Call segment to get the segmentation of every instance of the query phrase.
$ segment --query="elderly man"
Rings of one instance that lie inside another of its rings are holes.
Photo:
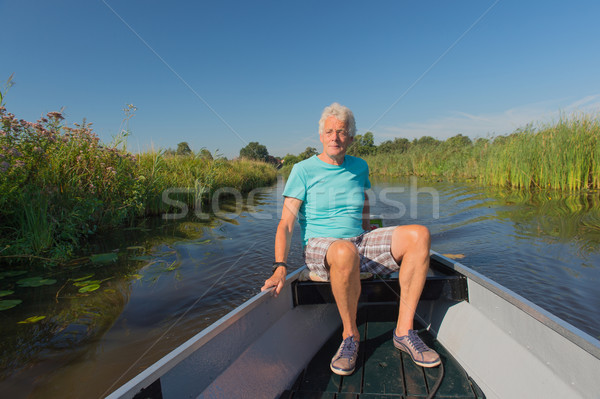
[[[286,261],[289,250],[295,220],[299,217],[306,265],[314,273],[330,280],[332,290],[343,325],[342,342],[330,365],[332,372],[341,375],[351,375],[355,369],[360,337],[356,322],[358,302],[361,289],[360,276],[361,271],[383,274],[399,271],[399,281],[401,293],[398,320],[393,336],[393,342],[396,348],[408,353],[416,364],[425,367],[433,367],[440,364],[439,355],[424,344],[413,329],[413,318],[425,281],[429,265],[430,234],[427,228],[419,225],[394,226],[369,231],[369,204],[365,190],[370,188],[368,165],[364,160],[346,154],[348,146],[352,143],[356,130],[353,113],[346,107],[334,103],[324,109],[319,124],[319,136],[324,149],[321,153],[295,165],[287,181],[284,191],[284,201],[281,219],[278,225],[275,241],[275,259],[272,276],[266,280],[262,290],[273,288],[278,295],[284,284],[287,271]]]

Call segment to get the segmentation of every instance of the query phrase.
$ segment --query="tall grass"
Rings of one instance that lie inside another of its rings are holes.
[[[474,142],[452,138],[445,141],[422,144],[414,143],[404,152],[379,153],[365,157],[369,164],[373,175],[386,176],[417,176],[450,180],[475,180],[487,185],[500,186],[529,190],[548,189],[567,191],[575,191],[585,189],[600,189],[600,120],[586,114],[561,118],[557,123],[535,127],[529,125],[507,136],[499,136],[492,140],[479,139]]]
[[[563,118],[556,123],[535,129],[530,125],[507,137],[495,140],[480,165],[480,181],[487,184],[506,186],[519,189],[554,189],[566,191],[574,191],[584,189],[600,189],[600,120],[583,115],[578,117]]]
[[[459,179],[464,180],[477,178],[477,169],[483,152],[488,144],[487,140],[479,140],[474,143],[470,142],[458,144],[451,142],[437,142],[425,144],[414,144],[403,152],[390,152],[366,156],[365,159],[370,166],[371,174],[379,176],[416,176],[436,179],[455,180]]]
[[[175,155],[166,155],[160,152],[151,151],[139,155],[140,175],[146,183],[147,187],[144,199],[146,205],[146,213],[155,215],[169,211],[169,206],[162,201],[163,192],[168,189],[175,188],[186,189],[174,196],[174,199],[185,202],[190,208],[196,206],[197,202],[209,203],[219,189],[230,188],[245,194],[255,188],[272,184],[276,178],[276,171],[274,167],[263,162],[244,159],[230,161],[219,158],[215,159],[208,159],[200,153],[183,156]]]
[[[102,229],[118,228],[146,215],[156,215],[169,210],[162,200],[163,190],[175,187],[188,192],[183,200],[192,208],[197,202],[209,202],[218,188],[227,187],[243,193],[276,181],[276,170],[271,166],[261,162],[214,160],[199,155],[181,156],[166,156],[162,153],[153,151],[137,155],[130,154],[117,142],[108,145],[102,144],[87,122],[72,128],[63,125],[63,116],[55,111],[34,123],[18,119],[0,106],[0,258],[4,263],[42,257],[50,260],[65,259],[72,255],[88,236]]]

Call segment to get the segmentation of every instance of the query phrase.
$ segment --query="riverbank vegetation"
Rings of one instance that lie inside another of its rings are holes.
[[[487,185],[527,190],[545,189],[567,191],[575,191],[587,189],[600,189],[600,119],[589,115],[564,117],[556,123],[537,126],[531,124],[508,135],[473,140],[460,134],[442,141],[426,136],[410,141],[405,138],[398,138],[375,145],[373,135],[370,131],[363,135],[357,135],[347,154],[363,157],[368,162],[372,176],[417,176],[431,179],[473,181]],[[300,159],[288,155],[284,160],[284,173],[289,173],[292,165]]]
[[[19,119],[0,106],[0,228],[0,260],[3,264],[30,261],[54,263],[72,256],[87,237],[99,231],[133,224],[140,217],[161,214],[172,210],[174,201],[183,201],[189,209],[209,202],[221,187],[241,193],[273,183],[276,178],[276,170],[271,164],[249,160],[227,160],[206,155],[207,150],[183,155],[167,154],[163,151],[151,151],[140,154],[129,153],[126,149],[125,135],[118,136],[111,145],[102,144],[87,121],[68,128],[61,113],[53,111],[34,123]],[[163,195],[166,190],[171,190],[170,201],[165,202]]]

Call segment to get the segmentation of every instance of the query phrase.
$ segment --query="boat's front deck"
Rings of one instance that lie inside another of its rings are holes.
[[[352,375],[343,377],[335,374],[329,368],[330,361],[341,343],[341,331],[336,331],[301,373],[292,388],[281,395],[281,399],[318,398],[352,399],[393,398],[422,398],[427,396],[440,377],[440,367],[430,368],[423,368],[414,364],[408,355],[396,349],[392,342],[392,331],[396,323],[398,305],[390,304],[377,305],[373,304],[360,308],[358,318],[361,340],[356,370]],[[458,363],[429,333],[424,332],[419,335],[428,345],[440,354],[444,368],[443,379],[434,397],[459,399],[474,398],[482,398],[483,396]]]

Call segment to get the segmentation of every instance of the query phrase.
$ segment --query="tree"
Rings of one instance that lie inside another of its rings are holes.
[[[304,152],[303,152],[298,155],[299,161],[307,159],[313,156],[314,155],[318,154],[318,152],[316,148],[312,147],[307,147]]]
[[[288,155],[284,156],[283,161],[284,165],[293,165],[296,163],[300,162],[301,160],[298,156],[291,154],[286,154]]]
[[[176,154],[178,155],[182,155],[187,156],[185,155],[190,155],[192,152],[187,142],[180,142],[177,147]]]
[[[461,134],[458,134],[458,135],[451,137],[446,140],[447,145],[450,147],[462,148],[463,147],[469,147],[473,144],[470,138]]]
[[[424,136],[418,139],[419,140],[415,139],[413,141],[413,145],[433,146],[437,145],[441,142],[440,141],[430,136]]]
[[[377,153],[403,153],[407,151],[411,144],[409,140],[405,138],[401,138],[397,137],[392,141],[388,140],[380,144],[377,148]]]
[[[374,137],[372,132],[368,132],[363,135],[356,135],[352,143],[348,149],[348,154],[355,156],[363,156],[367,155],[374,154],[376,150],[376,146],[374,144]]]
[[[257,142],[250,142],[249,144],[241,149],[239,155],[243,158],[259,160],[265,162],[268,160],[269,154],[266,146],[262,145]]]
[[[213,160],[213,157],[211,153],[208,149],[204,148],[202,148],[198,154],[200,158],[209,160]]]

